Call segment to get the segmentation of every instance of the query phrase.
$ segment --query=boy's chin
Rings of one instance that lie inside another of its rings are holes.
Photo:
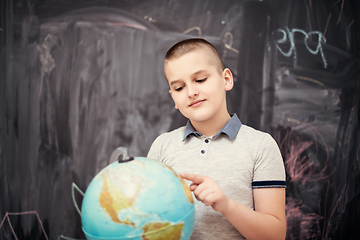
[[[204,123],[214,118],[215,115],[211,110],[203,108],[204,109],[202,109],[199,108],[194,111],[180,111],[184,117],[185,117],[188,119],[192,122],[198,122],[196,123],[204,122]]]
[[[209,114],[205,114],[203,115],[191,116],[187,118],[192,122],[201,123],[205,123],[211,120],[212,119],[211,116],[207,115]]]

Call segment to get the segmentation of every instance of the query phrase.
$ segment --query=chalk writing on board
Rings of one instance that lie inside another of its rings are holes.
[[[282,34],[282,38],[276,41],[276,47],[279,51],[280,53],[286,57],[293,57],[294,65],[296,65],[297,61],[297,54],[294,37],[295,33],[300,33],[304,35],[304,43],[306,48],[311,54],[315,55],[320,54],[322,59],[324,68],[327,68],[327,63],[323,50],[322,45],[326,43],[326,39],[325,37],[321,32],[317,31],[312,31],[308,32],[308,33],[303,30],[294,28],[290,30],[290,29],[286,27],[286,29],[278,29],[275,31]],[[310,47],[308,43],[312,38],[312,36],[318,37],[317,38],[317,44],[315,50],[314,50]],[[286,43],[287,43],[287,39],[290,43],[290,48],[287,52],[282,49],[280,45]]]
[[[27,215],[35,214],[39,223],[45,238],[48,240],[49,239],[44,229],[43,225],[39,216],[37,212],[35,211],[27,211],[23,212],[19,212],[13,213],[6,212],[6,213],[3,219],[0,224],[0,230],[3,225],[6,219],[8,223],[13,235],[15,238],[17,240],[18,238],[16,234],[14,229],[10,220],[10,216],[14,216]]]

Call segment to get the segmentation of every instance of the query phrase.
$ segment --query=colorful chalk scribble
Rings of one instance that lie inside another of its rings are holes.
[[[5,222],[6,220],[11,231],[12,236],[17,240],[18,238],[18,236],[11,221],[10,217],[13,216],[18,216],[31,215],[35,215],[39,225],[40,225],[41,230],[43,237],[47,240],[49,239],[46,233],[43,225],[40,218],[38,213],[35,211],[27,211],[23,212],[18,212],[12,213],[6,212],[6,213],[0,224],[0,231],[5,224]],[[6,236],[7,239],[11,238],[9,237],[11,236]]]

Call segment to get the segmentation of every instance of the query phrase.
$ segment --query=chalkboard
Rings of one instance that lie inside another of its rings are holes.
[[[174,108],[163,73],[163,57],[168,48],[178,41],[190,37],[202,37],[213,43],[218,49],[225,65],[233,70],[235,85],[228,95],[230,110],[237,113],[243,123],[272,134],[280,146],[287,172],[287,239],[360,239],[360,209],[360,60],[360,27],[359,23],[360,3],[355,0],[270,0],[266,1],[234,0],[223,1],[113,0],[75,1],[65,0],[19,1],[5,0],[0,3],[0,187],[0,239],[84,239],[80,217],[73,202],[81,205],[82,193],[95,175],[108,164],[112,151],[119,146],[127,147],[132,156],[145,156],[153,140],[160,134],[185,124],[186,120]]]

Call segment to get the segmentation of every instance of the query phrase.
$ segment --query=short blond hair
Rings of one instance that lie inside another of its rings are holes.
[[[186,39],[179,42],[172,46],[167,52],[165,56],[165,62],[182,56],[185,54],[198,49],[208,49],[213,55],[214,59],[210,59],[214,62],[214,64],[218,69],[220,73],[224,70],[224,65],[220,56],[216,48],[209,42],[204,39],[200,38],[189,38],[191,39]]]

